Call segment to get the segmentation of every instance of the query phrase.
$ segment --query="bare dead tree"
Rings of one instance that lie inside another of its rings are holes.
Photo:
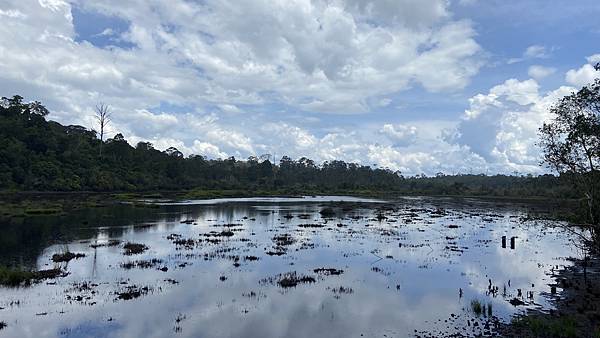
[[[100,140],[101,140],[99,152],[99,156],[102,157],[102,149],[104,138],[105,130],[107,126],[111,121],[111,117],[112,113],[109,105],[102,103],[98,103],[95,108],[95,117],[99,126],[100,130]]]

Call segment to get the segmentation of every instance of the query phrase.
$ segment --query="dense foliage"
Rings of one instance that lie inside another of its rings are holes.
[[[134,148],[119,134],[103,143],[103,154],[98,154],[101,143],[95,132],[80,126],[66,126],[44,119],[48,112],[39,102],[24,103],[21,97],[15,95],[12,99],[3,98],[0,110],[0,190],[73,191],[85,190],[100,191],[206,188],[211,189],[277,189],[298,186],[310,188],[321,187],[327,189],[355,189],[359,188],[384,189],[397,185],[401,178],[390,170],[376,169],[338,161],[326,162],[319,166],[309,159],[303,158],[297,161],[284,157],[278,166],[252,157],[245,161],[239,161],[232,157],[224,160],[209,160],[202,156],[194,155],[184,158],[183,154],[173,147],[161,152],[146,142],[140,142]]]
[[[587,220],[591,225],[589,229],[591,240],[600,246],[600,108],[600,79],[596,79],[593,83],[572,94],[561,99],[550,111],[554,117],[540,129],[541,141],[545,162],[559,173],[568,173],[573,179],[573,187],[585,198],[587,210]],[[600,64],[596,66],[596,70],[600,70]]]
[[[48,110],[38,102],[25,103],[21,97],[3,98],[0,107],[0,191],[137,191],[194,189],[262,191],[293,193],[329,193],[354,191],[395,192],[403,194],[444,195],[470,195],[576,197],[563,177],[549,175],[537,177],[466,175],[403,178],[398,172],[385,169],[377,169],[341,161],[332,161],[318,164],[307,158],[295,160],[285,156],[275,165],[267,160],[262,161],[253,156],[241,162],[234,158],[211,160],[199,155],[185,156],[174,147],[161,152],[146,142],[140,142],[134,148],[119,134],[101,143],[95,132],[80,126],[64,126],[56,122],[45,120]],[[104,148],[101,155],[98,151],[102,143]]]

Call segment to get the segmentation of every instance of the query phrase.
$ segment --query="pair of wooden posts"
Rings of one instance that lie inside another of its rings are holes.
[[[510,248],[514,250],[515,248],[516,238],[518,237],[511,237],[510,240]],[[506,244],[507,236],[502,236],[502,248],[506,248]]]

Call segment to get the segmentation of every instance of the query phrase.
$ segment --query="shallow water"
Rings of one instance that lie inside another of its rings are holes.
[[[318,197],[301,199],[226,199],[217,202],[162,203],[154,208],[137,208],[125,205],[87,210],[61,217],[39,217],[2,225],[4,234],[0,240],[1,263],[30,265],[40,269],[63,267],[69,274],[65,277],[46,281],[27,288],[0,288],[0,320],[9,325],[0,332],[0,337],[297,337],[321,336],[336,337],[367,336],[407,337],[418,331],[475,334],[483,330],[482,325],[475,329],[469,324],[485,319],[473,311],[471,301],[477,300],[485,306],[492,305],[492,315],[506,321],[514,314],[532,307],[551,309],[549,297],[552,272],[570,264],[569,258],[579,255],[567,235],[555,222],[526,220],[528,214],[541,211],[539,206],[469,200],[433,199],[404,199],[393,202],[347,198]],[[66,250],[87,255],[66,263],[52,263],[51,256]],[[126,241],[144,244],[149,249],[140,254],[124,255],[123,245]],[[516,297],[527,305],[513,306],[508,302]],[[333,207],[334,215],[319,214],[326,207]],[[118,245],[102,246],[111,240],[121,241]],[[502,236],[507,236],[506,247],[502,248]]]

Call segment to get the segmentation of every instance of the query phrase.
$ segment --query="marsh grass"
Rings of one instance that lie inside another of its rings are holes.
[[[545,318],[533,316],[524,317],[513,319],[512,324],[520,328],[526,329],[532,333],[533,337],[546,338],[574,338],[578,336],[577,324],[577,320],[573,317]],[[600,338],[600,332],[596,332],[595,337]]]
[[[475,315],[476,314],[478,316],[485,312],[484,305],[477,299],[473,299],[471,302],[471,309]]]
[[[493,315],[493,307],[492,303],[488,303],[487,305],[483,303],[477,299],[473,299],[470,304],[471,310],[476,316],[482,316],[492,317]]]

